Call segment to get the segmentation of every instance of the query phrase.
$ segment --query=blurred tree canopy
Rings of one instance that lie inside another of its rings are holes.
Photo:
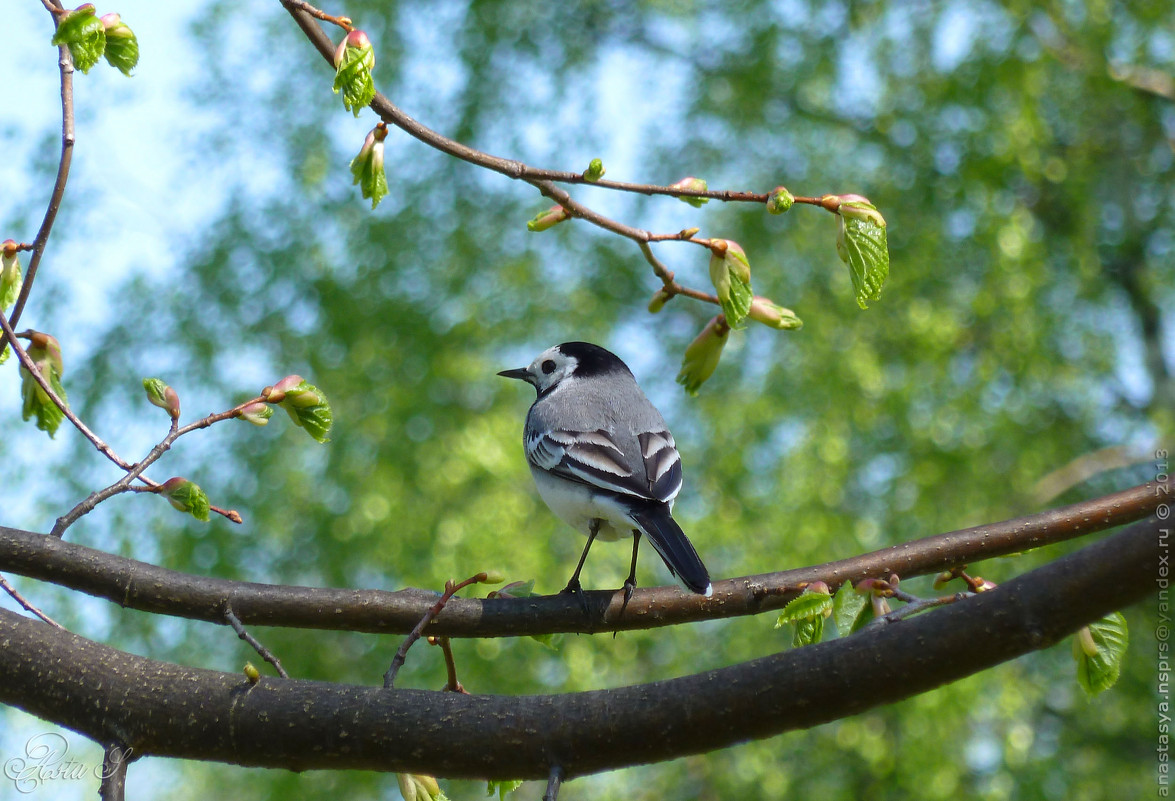
[[[945,530],[1006,518],[1154,478],[1153,452],[1175,432],[1174,270],[1175,27],[1164,4],[1042,3],[590,2],[547,4],[430,0],[393,4],[357,1],[341,7],[375,42],[377,87],[414,118],[464,143],[535,166],[579,170],[599,156],[613,179],[665,184],[692,173],[716,188],[867,194],[889,220],[892,275],[880,301],[859,312],[834,248],[835,222],[816,208],[771,218],[758,205],[709,203],[705,208],[572,186],[571,195],[610,216],[652,231],[691,227],[742,243],[755,270],[756,290],[795,310],[806,326],[789,334],[754,325],[732,337],[716,374],[692,400],[672,382],[682,350],[713,311],[679,297],[653,318],[644,309],[658,282],[634,245],[577,221],[529,235],[524,222],[549,203],[530,188],[434,152],[397,130],[387,138],[390,195],[373,213],[351,185],[347,165],[374,119],[352,120],[329,90],[330,73],[278,3],[209,3],[191,33],[202,55],[185,86],[215,122],[194,126],[185,145],[193,171],[214,164],[229,200],[215,219],[194,220],[166,276],[133,276],[116,294],[90,361],[70,367],[70,395],[100,431],[165,425],[143,413],[139,379],[157,373],[182,394],[186,411],[225,408],[287,373],[302,373],[330,395],[337,422],[326,447],[283,431],[226,424],[185,440],[162,469],[197,480],[217,504],[241,510],[246,525],[190,523],[150,498],[119,498],[77,524],[70,538],[184,571],[259,581],[357,587],[433,587],[490,568],[554,593],[569,576],[583,541],[549,513],[534,493],[519,443],[528,397],[494,374],[562,340],[595,340],[625,358],[672,426],[686,467],[678,517],[717,578],[818,563]],[[1153,788],[1154,609],[1132,608],[1130,652],[1118,687],[1090,701],[1078,689],[1065,645],[882,710],[760,743],[573,782],[563,798],[1138,798]],[[530,639],[454,642],[461,680],[472,692],[527,693],[610,687],[721,666],[788,647],[788,636],[763,616],[610,636],[564,636],[552,650]],[[173,798],[200,798],[226,786],[249,798],[394,797],[394,776],[336,773],[290,774],[184,762]],[[383,672],[399,638],[272,629],[256,632],[295,676],[372,684]],[[107,642],[161,659],[234,671],[253,653],[219,628],[101,611]],[[95,486],[92,455],[79,443],[69,474],[35,490],[53,512]],[[1082,456],[1112,447],[1133,456],[1055,496],[1040,482]],[[628,547],[599,545],[584,571],[585,587],[617,587],[627,572]],[[422,647],[410,654],[402,685],[437,688],[445,681],[440,655]],[[657,251],[683,281],[704,286],[706,262],[696,249],[667,243]],[[1062,546],[977,568],[997,583],[1066,550]],[[645,586],[670,580],[648,552],[637,575]],[[96,625],[82,610],[58,615],[82,633]],[[476,784],[452,783],[451,798],[480,797]]]

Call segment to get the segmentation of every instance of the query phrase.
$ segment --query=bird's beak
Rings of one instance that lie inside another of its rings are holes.
[[[526,368],[519,368],[501,371],[497,375],[504,377],[522,380],[529,382],[531,381],[531,376],[529,372]]]

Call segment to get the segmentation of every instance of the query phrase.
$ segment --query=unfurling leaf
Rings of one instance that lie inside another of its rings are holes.
[[[834,604],[832,596],[825,585],[823,592],[809,587],[801,594],[788,603],[778,616],[775,628],[779,628],[787,624],[814,617],[826,617],[832,614]]]
[[[688,176],[668,186],[672,189],[685,190],[702,192],[707,190],[708,186],[706,180],[690,176]],[[676,198],[696,208],[700,207],[708,202],[708,198],[688,195],[675,195]]]
[[[239,414],[239,418],[257,426],[267,426],[270,417],[273,415],[273,407],[263,401],[259,401],[250,404],[242,408]]]
[[[1090,695],[1096,695],[1113,686],[1118,680],[1129,637],[1126,620],[1120,612],[1113,613],[1079,630],[1074,637],[1073,652],[1077,665],[1077,678],[1083,689]]]
[[[397,774],[400,791],[404,801],[447,801],[447,797],[440,789],[436,779],[432,776],[413,774]]]
[[[13,239],[9,239],[0,244],[0,310],[6,310],[17,301],[23,282],[22,268],[19,256],[19,245]]]
[[[314,386],[303,380],[296,386],[284,389],[284,396],[280,403],[296,425],[304,429],[312,438],[321,443],[328,441],[328,435],[333,421],[331,407],[324,394]]]
[[[556,205],[538,214],[527,223],[528,232],[541,232],[549,229],[557,224],[570,218],[570,213],[562,205]]]
[[[728,338],[730,330],[722,315],[717,315],[709,321],[703,330],[686,349],[680,370],[676,378],[677,383],[681,384],[689,394],[696,395],[701,385],[712,375],[720,360],[722,350]]]
[[[243,671],[250,684],[256,684],[259,682],[261,675],[257,668],[250,662],[246,662],[244,666]]]
[[[159,378],[148,378],[143,380],[143,387],[151,404],[166,410],[173,419],[178,419],[180,415],[180,403],[177,392]]]
[[[206,522],[209,520],[210,503],[204,491],[192,481],[181,477],[173,477],[162,484],[159,491],[176,510],[190,514],[198,520]]]
[[[336,68],[333,90],[336,94],[342,92],[344,106],[357,117],[362,109],[370,104],[375,95],[374,82],[372,72],[375,62],[374,50],[368,36],[362,30],[351,30],[341,42],[335,52],[333,61]]]
[[[851,582],[845,581],[840,587],[833,598],[833,615],[839,635],[843,637],[848,635],[857,628],[856,623],[868,605],[865,596],[854,592]]]
[[[661,288],[654,293],[647,306],[649,313],[655,314],[661,311],[666,303],[673,297],[665,288]]]
[[[858,195],[825,196],[821,199],[825,207],[835,207],[838,221],[837,251],[841,258],[849,267],[856,300],[860,308],[867,309],[867,301],[877,301],[888,277],[890,262],[887,240],[887,228],[885,220],[869,200]]]
[[[523,784],[523,780],[489,780],[487,783],[487,789],[486,793],[487,797],[497,794],[500,801],[504,801],[507,794],[511,793],[518,789]]]
[[[52,45],[67,46],[76,68],[86,74],[102,56],[106,47],[106,32],[103,22],[95,16],[94,6],[87,3],[65,14],[59,19],[57,28],[51,40]]]
[[[755,296],[752,300],[748,314],[750,319],[780,330],[797,330],[801,328],[803,323],[790,309],[786,309],[763,297]]]
[[[131,28],[125,24],[117,13],[102,15],[101,20],[105,29],[106,43],[104,55],[108,63],[129,77],[139,58],[139,50],[137,38]]]
[[[753,295],[750,282],[751,272],[749,262],[743,249],[739,244],[731,240],[716,239],[710,241],[711,256],[709,264],[710,276],[728,324],[731,328],[739,329],[745,326],[744,321],[750,311]]]
[[[65,417],[64,411],[56,405],[28,370],[21,365],[22,419],[26,420],[35,415],[37,427],[53,436]],[[27,353],[36,368],[57,397],[68,407],[68,401],[61,379],[63,372],[63,364],[59,342],[54,337],[40,332],[31,332]]]
[[[819,642],[823,636],[824,620],[823,615],[810,618],[806,618],[796,621],[792,642],[792,647],[801,647]]]
[[[585,181],[592,183],[596,182],[603,177],[606,171],[601,159],[597,158],[590,161],[588,169],[583,172],[582,176]]]
[[[360,151],[350,164],[354,184],[360,185],[362,198],[371,200],[373,210],[383,198],[390,192],[386,176],[384,158],[384,141],[387,135],[386,124],[381,122],[368,134]]]
[[[781,186],[774,188],[766,201],[766,208],[769,213],[775,215],[781,214],[786,212],[791,208],[794,203],[794,196],[785,188]]]

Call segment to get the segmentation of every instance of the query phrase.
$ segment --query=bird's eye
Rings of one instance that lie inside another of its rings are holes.
[[[556,366],[555,361],[547,359],[543,362],[541,366],[542,372],[547,375],[551,374],[555,370]]]

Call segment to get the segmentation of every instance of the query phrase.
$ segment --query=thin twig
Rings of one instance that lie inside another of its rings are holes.
[[[28,298],[41,260],[44,254],[52,228],[64,195],[69,174],[75,137],[73,98],[73,81],[74,67],[68,47],[62,44],[59,48],[59,58],[62,116],[62,145],[57,174],[46,211],[41,225],[33,244],[32,252],[22,286],[11,315],[11,324],[14,328],[18,324]],[[51,4],[42,0],[47,9],[55,14],[62,9],[60,3]]]
[[[66,529],[82,516],[93,510],[98,504],[118,494],[130,491],[156,491],[161,484],[140,475],[163,455],[179,437],[196,430],[205,428],[217,422],[236,417],[245,406],[264,400],[260,395],[223,412],[212,414],[180,428],[177,419],[173,417],[168,434],[155,446],[143,460],[127,469],[126,475],[104,489],[92,493],[67,513],[57,519],[51,535],[61,537]],[[243,523],[239,512],[210,505],[209,510],[222,515],[234,523]],[[145,488],[131,486],[137,478],[145,484]]]
[[[563,776],[563,768],[558,765],[552,765],[550,769],[547,786],[541,801],[557,801],[558,796]]]
[[[332,23],[340,27],[349,32],[353,29],[352,21],[349,17],[341,16],[337,17],[329,14],[311,5],[303,0],[287,0],[288,4],[320,20]]]
[[[446,664],[447,678],[446,691],[469,694],[457,677],[455,662],[452,650],[450,638],[441,636],[427,638],[430,645],[435,645],[441,648]]]
[[[876,618],[868,623],[865,627],[893,623],[928,609],[957,602],[973,596],[973,593],[965,592],[959,592],[951,595],[929,598],[920,598],[912,597],[904,606],[885,615]]]
[[[388,670],[385,674],[383,685],[386,690],[393,687],[396,675],[405,662],[407,651],[421,636],[425,628],[442,610],[455,593],[469,585],[485,581],[487,577],[487,573],[481,572],[455,585],[451,580],[446,581],[445,589],[438,601],[428,609],[413,629],[405,638],[399,647]]]
[[[0,574],[0,587],[12,597],[19,605],[45,622],[61,630],[65,630],[64,627],[52,619],[26,599],[19,591]]]
[[[279,659],[261,643],[247,631],[228,603],[224,607],[224,618],[241,639],[248,643],[263,659],[271,664],[282,678],[290,678]]]
[[[124,801],[127,770],[128,765],[131,760],[132,748],[119,744],[110,744],[105,748],[101,773],[101,780],[99,792],[101,801]]]
[[[536,168],[519,161],[495,156],[447,137],[415,120],[377,91],[370,105],[384,122],[395,126],[432,148],[472,164],[516,180],[525,181],[566,209],[572,215],[606,230],[637,242],[659,276],[666,271],[652,256],[648,243],[654,241],[692,241],[675,234],[656,234],[624,224],[598,213],[574,200],[559,184],[584,184],[619,191],[648,195],[688,196],[730,202],[766,203],[771,194],[725,190],[688,190],[658,185],[630,183],[610,180],[589,181],[582,173]],[[313,18],[323,19],[322,13],[301,0],[282,0],[283,4],[307,37],[325,59],[333,64],[334,44]],[[680,294],[708,303],[718,303],[716,296],[666,282],[672,294]],[[794,203],[822,206],[821,197],[794,196]]]

